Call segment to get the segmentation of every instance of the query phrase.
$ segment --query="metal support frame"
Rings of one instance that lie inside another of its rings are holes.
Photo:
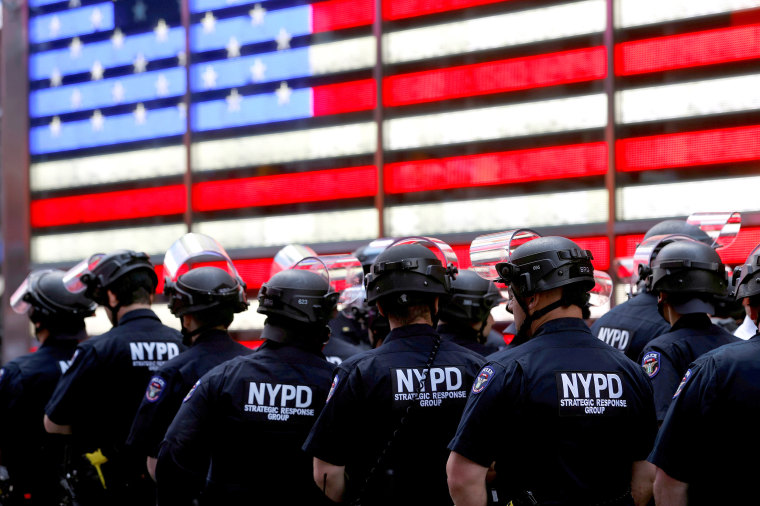
[[[380,238],[386,236],[384,215],[385,205],[384,182],[384,146],[383,123],[384,118],[383,101],[383,29],[382,0],[375,0],[375,13],[373,25],[373,33],[376,43],[376,59],[373,74],[376,86],[376,104],[374,112],[374,120],[377,129],[376,136],[376,147],[374,161],[377,172],[377,190],[374,201],[378,214],[378,233]]]
[[[608,166],[605,181],[608,197],[608,214],[606,232],[609,242],[610,274],[615,284],[619,282],[614,264],[616,256],[615,234],[616,216],[616,142],[615,73],[614,59],[615,47],[614,0],[607,0],[606,15],[606,26],[604,34],[604,42],[607,58],[607,70],[604,82],[604,88],[607,99],[607,122],[605,130],[605,139],[608,151]],[[611,306],[615,305],[614,295],[610,301]]]
[[[191,56],[190,33],[190,13],[189,0],[181,0],[181,20],[185,33],[185,68],[186,90],[182,101],[185,105],[186,125],[186,129],[183,135],[183,144],[185,151],[185,158],[186,166],[183,178],[183,184],[185,185],[186,201],[186,207],[184,215],[184,220],[188,233],[192,231],[193,216],[192,207],[192,183],[193,179],[192,168],[192,128],[191,117],[192,113],[191,100],[191,85],[190,66]]]

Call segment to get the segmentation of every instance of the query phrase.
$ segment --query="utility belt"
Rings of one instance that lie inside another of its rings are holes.
[[[600,501],[598,498],[588,501],[576,501],[565,503],[561,503],[567,506],[634,506],[634,502],[630,490],[626,490],[620,494]],[[530,491],[523,491],[506,504],[509,506],[541,506],[543,503]]]

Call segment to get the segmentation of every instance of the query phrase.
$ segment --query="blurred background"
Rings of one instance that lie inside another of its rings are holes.
[[[521,227],[569,237],[594,254],[596,269],[608,271],[616,283],[616,302],[625,300],[628,260],[648,228],[665,218],[683,218],[696,211],[742,212],[742,227],[736,242],[720,251],[726,264],[741,264],[760,237],[760,0],[320,0],[165,0],[3,0],[0,57],[0,145],[3,302],[2,316],[3,363],[34,345],[27,317],[11,313],[7,298],[34,266],[67,268],[94,253],[125,247],[150,253],[161,279],[163,253],[185,231],[212,235],[229,251],[248,286],[252,308],[238,317],[231,330],[242,340],[256,340],[264,319],[256,311],[255,292],[268,277],[273,256],[284,244],[301,243],[320,253],[348,253],[377,237],[431,235],[452,244],[466,268],[470,241],[479,234]],[[110,328],[103,314],[87,322],[91,335]],[[164,323],[179,325],[158,298],[157,309]]]

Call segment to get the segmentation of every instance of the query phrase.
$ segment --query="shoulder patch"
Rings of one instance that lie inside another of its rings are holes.
[[[336,388],[338,384],[340,379],[338,374],[336,374],[333,380],[327,397],[326,402],[330,402],[329,401],[333,395]]]
[[[158,401],[162,395],[164,391],[166,385],[166,381],[159,376],[153,376],[149,382],[149,384],[146,390],[145,397],[147,401],[152,403]]]
[[[187,394],[183,400],[183,403],[187,402],[192,396],[201,382],[200,378],[193,386]]]
[[[476,378],[472,388],[472,393],[477,394],[483,391],[487,386],[490,382],[494,375],[494,371],[491,367],[485,366],[487,367],[483,367]]]
[[[643,356],[641,365],[644,370],[650,378],[654,378],[660,370],[660,360],[661,356],[660,352],[654,351],[650,351]]]
[[[690,378],[692,374],[692,369],[688,369],[685,374],[680,383],[673,396],[674,399],[679,396],[679,395]]]

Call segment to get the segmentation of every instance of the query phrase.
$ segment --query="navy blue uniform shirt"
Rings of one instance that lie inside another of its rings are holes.
[[[359,347],[363,350],[370,349],[368,329],[363,327],[360,321],[354,318],[349,318],[342,311],[337,313],[336,317],[332,319],[328,322],[332,339],[340,340]]]
[[[477,371],[484,362],[482,357],[449,341],[442,342],[418,399],[416,392],[437,335],[431,325],[415,324],[392,330],[380,347],[350,358],[337,367],[328,403],[307,438],[304,449],[308,454],[335,465],[345,465],[349,479],[346,501],[351,500],[364,486],[370,468],[376,464],[381,451],[392,436],[408,406],[412,405],[407,421],[400,429],[380,469],[367,486],[362,497],[362,504],[451,504],[447,486],[445,468],[448,455],[446,444],[453,434],[464,406],[468,392]]]
[[[319,504],[324,497],[312,479],[312,460],[299,449],[310,428],[323,407],[330,387],[333,367],[319,352],[267,340],[254,353],[233,359],[212,369],[198,381],[184,400],[161,445],[156,472],[159,505],[188,505],[200,495],[202,504],[231,506],[252,504],[305,505]]]
[[[648,342],[660,335],[670,331],[670,324],[658,313],[656,296],[646,291],[638,294],[631,299],[613,308],[591,325],[591,331],[597,338],[622,351],[632,360],[637,361],[641,352]]]
[[[331,336],[327,343],[324,347],[322,351],[328,361],[333,364],[338,365],[350,357],[366,350],[366,349],[352,344],[342,339],[333,337]]]
[[[749,340],[723,346],[700,357],[688,368],[660,430],[655,447],[648,460],[664,470],[670,477],[688,483],[689,505],[714,505],[718,504],[745,505],[758,503],[757,480],[757,466],[753,464],[760,451],[760,442],[756,430],[760,417],[760,335]]]
[[[52,500],[51,495],[58,485],[58,468],[43,455],[43,447],[46,436],[43,424],[44,409],[53,392],[60,377],[69,366],[69,361],[77,345],[77,339],[85,339],[84,331],[78,336],[50,335],[36,352],[15,359],[7,363],[0,371],[0,448],[3,464],[7,467],[17,492],[31,494],[33,504],[44,504]]]
[[[214,367],[237,356],[250,354],[251,350],[232,339],[226,331],[213,329],[200,334],[186,352],[180,354],[165,364],[151,377],[134,421],[127,443],[142,455],[154,457],[158,456],[158,449],[166,431],[180,407],[183,399],[199,378]]]
[[[646,458],[652,447],[657,430],[651,387],[642,370],[631,360],[594,337],[582,319],[560,318],[544,323],[532,339],[522,345],[499,352],[481,370],[474,385],[459,427],[448,448],[485,467],[496,461],[498,498],[508,500],[527,490],[532,491],[540,504],[592,504],[619,497],[629,489],[632,475],[632,463]]]
[[[61,425],[70,425],[79,442],[86,451],[101,448],[106,457],[114,450],[118,451],[123,448],[136,412],[144,395],[146,386],[152,374],[166,362],[176,356],[185,348],[182,344],[180,332],[163,325],[154,312],[148,309],[136,309],[125,314],[121,319],[118,326],[103,334],[85,341],[79,345],[73,357],[71,366],[61,378],[46,408],[46,413],[52,422]]]
[[[676,390],[690,363],[703,354],[725,344],[741,341],[721,327],[714,325],[706,314],[688,314],[682,316],[668,332],[649,342],[640,355],[639,361],[652,382],[658,421],[663,420]]]
[[[447,340],[473,351],[484,357],[498,351],[498,347],[487,342],[483,343],[479,342],[479,332],[468,325],[458,325],[446,323],[441,323],[436,330],[443,340]]]

